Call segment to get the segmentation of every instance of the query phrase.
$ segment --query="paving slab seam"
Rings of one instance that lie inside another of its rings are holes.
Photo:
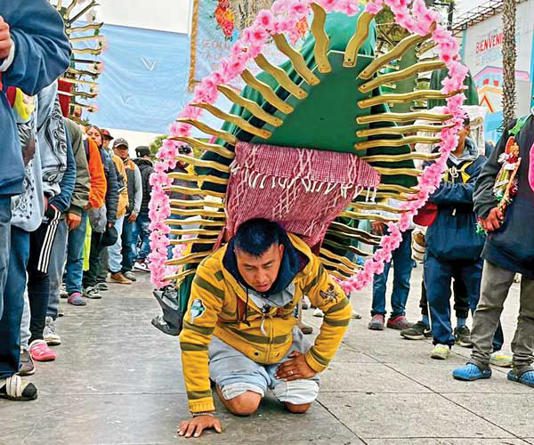
[[[526,443],[530,443],[520,436],[513,432],[512,432],[479,414],[451,399],[439,392],[410,376],[405,374],[387,363],[380,361],[379,362],[383,365],[406,378],[426,388],[433,393],[437,395],[460,408],[472,414],[480,419],[485,421],[490,424],[513,436],[513,437]]]
[[[315,401],[321,406],[344,427],[353,434],[356,439],[360,440],[363,444],[368,445],[368,443],[349,427],[337,416],[324,404],[318,399]]]

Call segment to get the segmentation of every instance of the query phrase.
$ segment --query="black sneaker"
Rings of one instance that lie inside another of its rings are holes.
[[[431,337],[431,331],[429,327],[421,321],[419,321],[412,326],[412,327],[405,329],[400,332],[400,335],[404,338],[411,340],[422,340],[425,338]]]
[[[470,329],[466,326],[462,326],[462,327],[454,329],[454,336],[456,340],[456,344],[457,344],[462,347],[468,348],[472,348],[473,344],[471,340],[471,336]]]

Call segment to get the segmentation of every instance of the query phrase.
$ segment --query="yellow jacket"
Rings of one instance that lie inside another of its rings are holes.
[[[313,347],[304,355],[308,365],[317,372],[323,371],[335,355],[350,321],[352,312],[349,300],[323,267],[320,260],[301,239],[289,234],[290,241],[297,250],[308,258],[308,265],[294,277],[295,294],[291,303],[282,308],[273,307],[265,317],[250,298],[246,306],[247,293],[223,264],[226,246],[213,253],[200,264],[193,280],[189,305],[180,339],[183,369],[190,410],[194,413],[215,410],[210,386],[208,360],[208,348],[212,334],[241,352],[254,361],[263,364],[274,364],[282,360],[292,345],[292,331],[297,322],[294,315],[295,307],[305,294],[309,297],[313,305],[322,309],[325,314],[320,332]],[[246,316],[241,312],[248,307]]]
[[[118,204],[117,213],[117,219],[125,215],[127,208],[129,204],[128,192],[127,183],[128,185],[128,180],[125,168],[124,163],[121,158],[116,155],[111,154],[113,161],[117,171],[117,174],[121,176],[124,186],[123,188],[119,190]]]

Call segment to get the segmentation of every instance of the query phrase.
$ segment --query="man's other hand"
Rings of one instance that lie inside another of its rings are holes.
[[[481,218],[480,222],[482,226],[486,232],[492,232],[500,229],[503,223],[504,219],[504,215],[501,209],[494,207],[485,219]]]
[[[371,224],[373,234],[381,236],[384,235],[386,228],[386,224],[382,223],[384,222],[375,221]]]
[[[135,212],[132,212],[128,218],[128,222],[132,223],[136,221],[138,216],[139,215]]]
[[[10,30],[9,26],[4,20],[2,16],[0,16],[0,62],[8,57],[10,53],[13,43],[11,39]]]
[[[290,359],[279,366],[276,372],[276,378],[287,381],[290,381],[313,378],[317,373],[308,365],[303,354],[299,352],[295,351],[289,355]]]
[[[81,216],[75,213],[68,212],[66,216],[66,222],[68,227],[70,231],[76,230],[80,225],[82,220]]]
[[[194,417],[193,419],[181,422],[177,432],[179,436],[184,436],[185,438],[189,438],[193,437],[196,438],[200,437],[205,430],[210,429],[214,429],[218,433],[222,433],[222,425],[220,421],[217,417],[210,415],[200,415],[202,416]]]

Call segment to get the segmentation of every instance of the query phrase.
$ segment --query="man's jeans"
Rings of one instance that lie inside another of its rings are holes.
[[[475,314],[471,338],[474,346],[471,358],[471,362],[482,368],[488,368],[492,346],[492,339],[498,325],[504,304],[515,276],[515,272],[506,270],[486,261],[483,268],[481,297]],[[534,343],[534,281],[523,276],[521,282],[519,317],[514,338],[512,342],[513,360],[514,369],[520,374],[529,368],[533,361]]]
[[[392,309],[391,318],[405,314],[405,309],[410,289],[410,281],[413,264],[411,256],[411,249],[412,231],[409,230],[403,233],[403,238],[401,244],[398,249],[393,252],[392,262],[385,264],[383,273],[375,275],[373,283],[373,290],[372,315],[381,314],[386,315],[386,286],[391,264],[393,262],[394,276],[391,303]]]
[[[65,280],[66,290],[69,295],[75,292],[82,292],[83,268],[83,257],[84,245],[87,229],[87,223],[88,219],[87,214],[83,212],[80,226],[76,229],[69,232],[68,236],[67,251],[67,260],[65,272]]]
[[[10,227],[11,217],[11,197],[0,197],[0,318],[2,318],[4,302],[4,289],[7,279],[9,267],[9,261],[11,229]]]
[[[132,271],[134,263],[137,257],[137,240],[138,234],[136,230],[137,221],[130,222],[126,219],[123,224],[122,239],[122,271]]]
[[[30,246],[30,233],[12,226],[10,242],[11,246],[10,251],[9,265],[5,290],[3,294],[4,306],[4,311],[0,323],[0,379],[6,378],[11,376],[18,372],[19,368],[20,350],[20,336],[21,320],[24,302],[23,297],[26,286],[26,271],[29,258]]]
[[[116,220],[115,225],[115,229],[117,230],[118,236],[116,243],[108,248],[108,268],[112,274],[116,273],[121,272],[122,268],[122,234],[125,217],[123,216]]]
[[[56,235],[56,238],[53,245],[49,268],[49,286],[50,292],[47,312],[47,316],[51,317],[55,320],[58,315],[60,300],[60,294],[61,284],[63,280],[63,272],[65,269],[65,262],[67,254],[67,245],[69,232],[67,224],[64,219],[59,223]]]
[[[146,260],[150,252],[150,229],[149,231],[150,220],[148,214],[142,213],[137,218],[134,230],[132,237],[136,240],[138,248],[137,251],[137,260],[142,261]]]
[[[482,268],[482,260],[472,261],[446,261],[438,259],[428,252],[425,258],[424,271],[424,278],[428,302],[430,309],[434,344],[454,345],[455,339],[451,323],[451,309],[450,305],[451,293],[451,282],[453,277],[457,280],[461,280],[467,293],[470,309],[475,309],[479,299]]]

